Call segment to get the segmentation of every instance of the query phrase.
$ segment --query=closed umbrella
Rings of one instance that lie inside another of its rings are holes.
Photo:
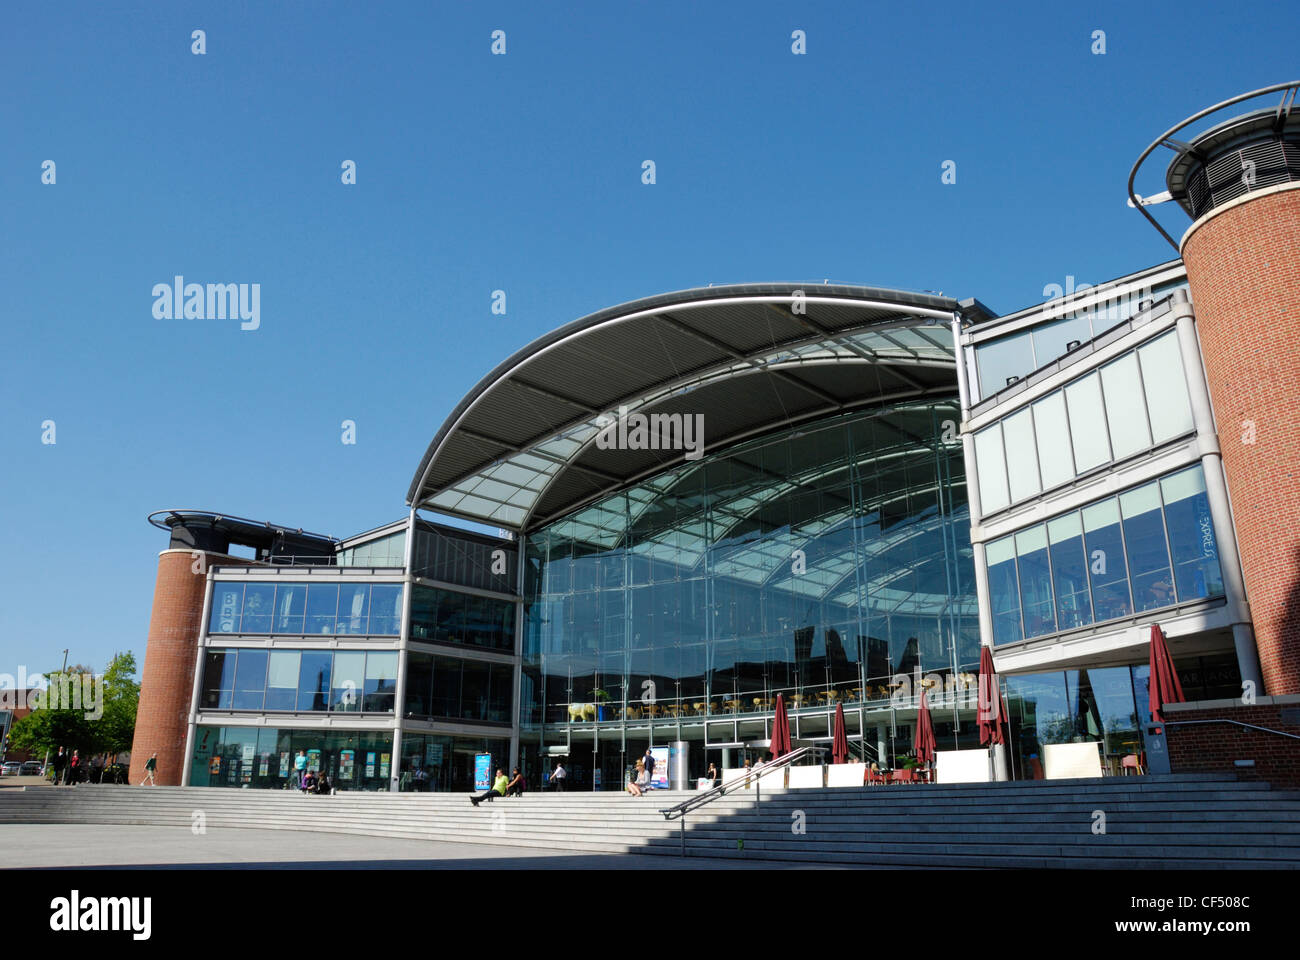
[[[1003,702],[999,692],[999,683],[994,667],[990,647],[982,646],[981,651],[978,693],[977,716],[981,745],[1005,744],[1006,740],[1005,728],[1005,714],[1002,708]]]
[[[1154,721],[1163,723],[1162,709],[1167,704],[1184,702],[1184,696],[1163,631],[1158,624],[1153,624],[1151,630],[1148,689],[1150,713]]]
[[[832,763],[837,764],[843,764],[848,762],[849,756],[849,750],[842,704],[837,702],[834,723],[832,754]]]
[[[788,719],[783,694],[778,694],[776,701],[776,710],[772,728],[770,750],[773,760],[777,759],[787,753],[791,752],[791,746]]]
[[[920,704],[913,745],[918,761],[925,765],[933,761],[936,747],[936,740],[926,698],[926,691],[922,689]]]

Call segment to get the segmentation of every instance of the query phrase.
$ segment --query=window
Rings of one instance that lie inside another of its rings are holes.
[[[1111,459],[1107,437],[1106,423],[1098,374],[1093,373],[1065,387],[1075,465],[1078,472],[1083,473]]]
[[[1148,448],[1151,444],[1147,423],[1142,383],[1136,353],[1130,353],[1102,367],[1100,371],[1113,456],[1118,459]]]
[[[338,652],[334,658],[330,711],[356,712],[361,710],[365,680],[365,666],[366,654],[362,652]]]
[[[203,709],[230,709],[233,700],[234,676],[237,653],[233,650],[210,650],[205,654],[203,687],[201,697],[201,705]]]
[[[370,585],[363,583],[341,583],[338,588],[338,603],[335,633],[356,635],[366,633],[370,594]]]
[[[1003,448],[1002,429],[999,423],[975,434],[975,445],[980,495],[980,507],[983,514],[988,515],[1005,507],[1010,503]]]
[[[301,657],[298,692],[298,711],[326,711],[329,707],[331,672],[333,654],[328,652],[303,651]]]
[[[299,634],[303,633],[305,603],[307,588],[307,584],[278,584],[276,588],[274,620],[272,626],[274,633],[290,633]]]
[[[1007,537],[989,544],[986,548],[986,553],[995,645],[1018,641],[1023,638],[1020,619],[1019,593],[1016,572],[1015,551],[1013,538]]]
[[[402,586],[398,584],[376,584],[371,587],[369,633],[373,635],[396,635],[400,633],[402,610]]]
[[[1093,621],[1081,516],[1076,511],[1049,522],[1047,527],[1055,597],[1058,629],[1067,630],[1086,625]]]
[[[297,702],[301,651],[273,651],[270,653],[265,706],[265,710],[295,710]]]
[[[1172,604],[1175,599],[1170,563],[1158,488],[1158,484],[1152,483],[1119,496],[1135,607],[1138,612]]]
[[[1075,473],[1064,392],[1057,391],[1032,404],[1032,409],[1043,488],[1048,489],[1074,479]]]
[[[1032,338],[1037,367],[1040,367],[1066,354],[1068,344],[1073,341],[1086,342],[1093,337],[1090,320],[1087,315],[1068,317],[1036,327],[1032,332]]]
[[[1020,597],[1026,639],[1053,632],[1056,627],[1045,526],[1040,524],[1015,535],[1015,541],[1020,588]]]
[[[1013,503],[1038,494],[1041,490],[1031,410],[1026,408],[1002,420],[1010,499]]]
[[[238,633],[240,628],[240,615],[243,599],[244,583],[218,582],[214,584],[209,627],[209,633]]]
[[[243,611],[243,621],[241,632],[248,633],[269,634],[272,630],[272,615],[274,606],[275,586],[271,584],[259,584],[249,583],[244,586]]]
[[[263,710],[267,667],[267,652],[263,650],[244,649],[239,651],[235,675],[235,685],[233,699],[233,710]]]
[[[364,694],[363,709],[370,712],[392,712],[394,705],[398,657],[396,652],[371,652],[366,655],[366,674]]]
[[[1224,592],[1217,551],[1217,544],[1205,486],[1203,468],[1199,465],[1161,480],[1160,484],[1174,566],[1175,585],[1179,601],[1220,595]]]
[[[1130,615],[1132,610],[1118,504],[1114,497],[1083,509],[1082,516],[1096,619],[1102,621]]]
[[[1007,387],[1007,380],[1012,377],[1022,377],[1034,370],[1035,365],[1030,333],[1026,331],[979,345],[976,349],[976,357],[978,366],[981,398],[990,396]]]
[[[1194,426],[1180,349],[1175,332],[1170,332],[1138,348],[1144,384],[1145,399],[1149,414],[1153,441],[1158,444],[1191,431]]]
[[[330,634],[334,632],[339,599],[339,586],[335,584],[311,584],[308,589],[305,630],[309,634]]]

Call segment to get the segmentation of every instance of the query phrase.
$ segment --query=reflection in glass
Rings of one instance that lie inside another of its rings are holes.
[[[1059,629],[1065,630],[1086,625],[1093,621],[1081,517],[1076,511],[1047,523]]]
[[[274,585],[249,583],[244,587],[242,624],[239,628],[242,633],[266,634],[271,632],[275,590]]]
[[[1124,551],[1118,504],[1114,497],[1082,509],[1085,544],[1088,554],[1093,601],[1096,620],[1101,621],[1131,615],[1132,609],[1127,568]]]
[[[1026,638],[1031,638],[1053,632],[1056,628],[1045,527],[1040,524],[1015,535],[1022,612]]]
[[[1170,543],[1173,552],[1175,584],[1179,600],[1223,595],[1224,590],[1218,559],[1217,544],[1206,491],[1202,466],[1198,465],[1160,481]]]
[[[1175,597],[1158,487],[1155,482],[1123,494],[1119,497],[1135,607],[1139,611],[1170,605],[1175,601]]]

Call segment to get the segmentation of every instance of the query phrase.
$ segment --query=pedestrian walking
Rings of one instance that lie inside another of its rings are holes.
[[[155,751],[148,760],[145,765],[146,775],[139,786],[144,786],[146,782],[156,787],[155,775],[157,766],[157,757]]]
[[[564,792],[567,773],[564,768],[562,761],[560,761],[550,775],[550,780],[555,791]]]

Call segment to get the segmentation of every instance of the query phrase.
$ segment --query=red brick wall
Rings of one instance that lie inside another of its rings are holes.
[[[1265,687],[1268,695],[1300,693],[1300,188],[1253,199],[1203,222],[1184,242],[1183,251],[1221,447]],[[1244,420],[1254,424],[1254,443],[1245,442]]]
[[[150,626],[141,681],[141,689],[131,758],[130,779],[134,785],[145,777],[144,765],[155,750],[159,754],[155,780],[161,785],[180,785],[206,583],[206,575],[192,573],[193,557],[189,551],[170,551],[160,554]],[[220,562],[221,558],[209,554],[209,562]]]
[[[1293,739],[1224,723],[1185,726],[1169,725],[1165,727],[1172,771],[1176,773],[1197,772],[1234,772],[1239,779],[1266,781],[1278,787],[1300,789],[1300,740]],[[1166,721],[1198,720],[1224,718],[1300,735],[1300,703],[1286,706],[1268,705],[1222,707],[1166,712]],[[1236,767],[1233,761],[1254,759],[1254,767]],[[1284,711],[1289,719],[1283,720]]]

